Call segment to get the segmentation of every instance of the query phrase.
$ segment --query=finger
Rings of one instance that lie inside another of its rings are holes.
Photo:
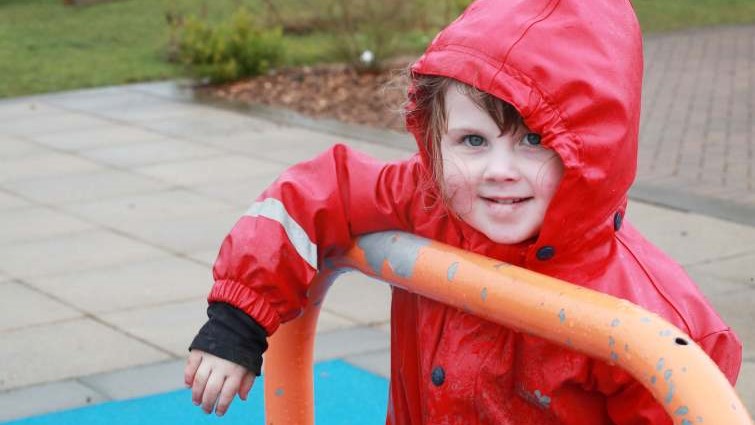
[[[209,379],[211,370],[206,363],[201,363],[196,373],[193,380],[192,389],[192,400],[195,405],[200,405],[202,401],[204,392]]]
[[[247,372],[243,378],[240,386],[239,395],[242,400],[247,400],[250,391],[253,385],[255,379],[255,375],[251,372]]]
[[[211,374],[203,394],[201,406],[203,411],[208,414],[212,412],[224,383],[226,377],[216,372]]]
[[[202,361],[202,352],[194,350],[190,354],[187,360],[184,371],[184,377],[186,387],[191,387],[196,373],[198,368]]]
[[[217,403],[215,410],[217,416],[219,417],[224,415],[228,409],[234,398],[239,389],[240,383],[239,379],[230,377],[225,380],[225,381],[221,390]]]

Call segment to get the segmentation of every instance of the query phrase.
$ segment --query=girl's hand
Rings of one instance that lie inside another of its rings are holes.
[[[224,416],[237,392],[242,400],[246,400],[254,381],[255,376],[244,367],[200,350],[194,349],[189,355],[184,373],[184,377],[186,386],[192,388],[192,400],[195,405],[200,405],[205,413],[210,414],[215,406],[216,416]]]

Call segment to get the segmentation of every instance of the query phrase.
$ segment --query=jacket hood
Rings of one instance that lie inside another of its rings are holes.
[[[530,129],[542,135],[542,144],[558,152],[565,166],[563,179],[547,211],[534,251],[548,244],[558,254],[578,254],[583,245],[601,234],[610,234],[619,226],[625,210],[628,190],[635,176],[642,77],[642,41],[638,23],[628,0],[477,0],[464,13],[436,36],[424,54],[411,67],[412,74],[438,75],[453,78],[507,101],[517,109]],[[415,135],[426,167],[429,159],[421,141],[422,130],[410,118],[406,126]],[[409,88],[410,108],[413,88]]]

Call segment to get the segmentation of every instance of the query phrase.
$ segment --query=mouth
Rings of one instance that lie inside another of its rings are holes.
[[[497,198],[481,197],[484,201],[496,204],[505,205],[511,205],[518,204],[534,199],[531,197],[515,197]]]

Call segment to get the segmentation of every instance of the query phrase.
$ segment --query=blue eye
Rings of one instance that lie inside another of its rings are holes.
[[[524,136],[523,140],[524,144],[531,146],[540,146],[541,142],[541,137],[539,134],[535,133],[528,133]]]
[[[462,142],[466,145],[472,147],[480,147],[484,145],[486,140],[482,137],[478,135],[467,135],[463,137]]]

